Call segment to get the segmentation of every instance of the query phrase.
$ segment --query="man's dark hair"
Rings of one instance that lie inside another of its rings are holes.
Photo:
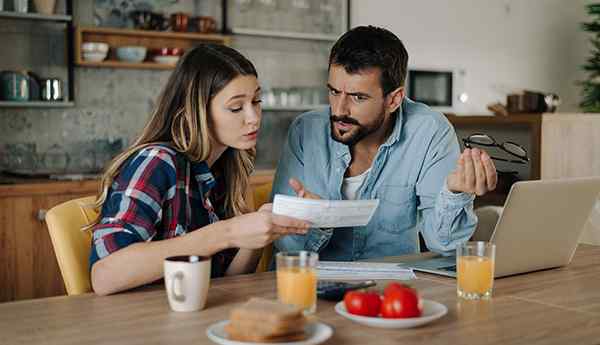
[[[340,37],[333,47],[330,54],[329,61],[329,68],[333,65],[342,65],[347,73],[357,73],[362,70],[375,67],[381,69],[381,78],[380,83],[384,96],[397,88],[404,85],[407,71],[408,54],[402,42],[398,37],[388,30],[382,28],[371,26],[360,26],[350,30]]]

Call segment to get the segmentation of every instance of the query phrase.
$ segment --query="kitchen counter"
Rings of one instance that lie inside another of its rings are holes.
[[[77,194],[86,193],[93,194],[97,193],[99,185],[99,180],[95,178],[71,181],[60,181],[47,178],[33,177],[26,177],[4,174],[0,174],[0,197],[14,196],[35,195],[62,194]],[[258,185],[271,182],[276,171],[267,169],[265,170],[256,170],[251,177],[251,185]]]

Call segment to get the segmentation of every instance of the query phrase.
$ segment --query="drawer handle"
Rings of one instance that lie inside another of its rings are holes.
[[[45,221],[46,213],[47,215],[47,210],[45,209],[39,209],[37,213],[37,219],[42,222]]]

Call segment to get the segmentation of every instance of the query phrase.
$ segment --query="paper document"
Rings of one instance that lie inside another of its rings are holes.
[[[378,280],[408,280],[417,279],[412,269],[403,267],[401,265],[393,263],[367,262],[347,262],[325,261],[320,261],[317,267],[317,275],[319,280],[367,280],[371,279]]]
[[[272,210],[274,214],[283,215],[309,221],[313,227],[329,228],[334,227],[343,227],[364,226],[368,224],[376,209],[379,203],[378,199],[368,200],[316,200],[278,194],[274,196],[273,208]]]

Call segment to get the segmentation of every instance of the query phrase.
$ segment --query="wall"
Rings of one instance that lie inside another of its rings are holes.
[[[524,88],[558,93],[564,101],[558,111],[576,111],[580,96],[578,87],[574,85],[575,81],[583,79],[584,75],[579,68],[588,54],[587,36],[580,29],[579,23],[587,20],[584,5],[593,1],[583,0],[435,0],[404,1],[390,0],[362,1],[352,0],[351,24],[356,25],[371,24],[386,27],[398,35],[406,45],[410,57],[409,65],[461,68],[466,70],[465,85],[471,99],[462,111],[467,114],[487,114],[486,104],[498,101],[505,103],[505,94]]]

